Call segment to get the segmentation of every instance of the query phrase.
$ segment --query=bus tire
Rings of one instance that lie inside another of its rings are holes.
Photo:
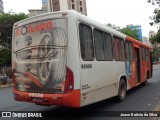
[[[144,86],[146,86],[148,82],[149,76],[149,70],[147,73],[147,76],[146,80],[141,84]]]
[[[144,86],[146,86],[148,82],[146,79],[142,84]]]
[[[120,102],[124,100],[126,96],[127,86],[124,79],[122,78],[120,81],[118,91],[118,101],[120,101]]]
[[[56,48],[56,49],[49,47],[52,45],[57,46],[55,47],[64,46],[64,48],[67,43],[66,37],[63,29],[58,27],[56,27],[44,34],[41,40],[39,45],[40,45],[38,52],[39,59],[39,63],[37,63],[37,73],[38,79],[40,83],[43,87],[47,89],[51,89],[55,87],[61,83],[63,82],[65,75],[66,69],[65,71],[66,63],[66,53],[65,49],[60,49]],[[49,43],[47,44],[49,45],[44,48],[51,51],[47,53],[49,53],[51,54],[49,58],[48,57],[44,58],[42,57],[46,55],[43,53],[44,45],[46,39],[47,42],[45,43]],[[56,59],[58,59],[58,61],[53,61]],[[58,58],[56,57],[61,56]],[[58,68],[57,69],[57,70],[54,69]]]

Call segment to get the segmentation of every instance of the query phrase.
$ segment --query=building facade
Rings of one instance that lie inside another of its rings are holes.
[[[34,9],[28,10],[29,12],[29,17],[35,16],[41,14],[47,13],[48,12],[52,12],[66,10],[74,10],[81,13],[82,14],[87,15],[86,0],[42,0],[42,9]]]
[[[150,42],[148,37],[145,37],[143,36],[142,42],[147,45],[152,47],[152,44]]]
[[[81,13],[82,14],[86,15],[87,17],[87,13],[86,0],[48,0],[48,12],[52,12],[66,10],[74,10]]]
[[[140,42],[142,42],[143,38],[142,37],[142,30],[140,25],[127,25],[127,28],[134,29],[136,30],[137,37]]]
[[[151,39],[157,35],[157,33],[153,31],[149,31],[149,38]],[[154,48],[159,48],[160,46],[160,44],[156,42],[151,46]]]
[[[48,11],[48,5],[47,0],[42,0],[42,9],[31,9],[27,10],[29,11],[29,17],[31,17],[41,14],[47,13]]]
[[[47,0],[42,0],[42,8],[43,10],[47,10],[48,8],[48,4]]]
[[[29,12],[29,17],[31,17],[41,14],[47,13],[47,10],[39,9],[32,9],[28,10]]]
[[[1,0],[0,1],[0,13],[4,13],[3,1]]]
[[[152,38],[156,36],[156,33],[153,31],[149,31],[149,38]]]

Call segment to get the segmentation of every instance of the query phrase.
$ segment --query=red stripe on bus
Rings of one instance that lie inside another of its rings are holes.
[[[31,74],[27,72],[25,72],[25,75],[33,82],[38,86],[42,88],[44,88],[42,86],[38,81],[36,77]]]
[[[135,39],[128,36],[126,36],[126,40],[131,41],[131,42],[145,47],[150,49],[153,48],[149,46],[144,44],[141,42]]]
[[[45,94],[41,93],[43,94],[43,102],[40,103],[33,101],[33,98],[29,97],[29,92],[24,92],[18,91],[14,88],[13,87],[13,91],[15,98],[15,100],[20,101],[30,102],[41,105],[57,105],[69,107],[78,108],[80,107],[80,90],[74,90],[73,92],[66,94],[47,94],[43,93]]]

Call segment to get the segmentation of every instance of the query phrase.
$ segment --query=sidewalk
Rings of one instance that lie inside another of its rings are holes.
[[[12,87],[14,85],[12,84],[8,84],[4,85],[0,85],[0,88]]]
[[[4,85],[1,83],[0,84],[0,88],[12,87],[13,85],[12,81],[13,80],[9,79],[8,78],[7,83],[8,84]]]

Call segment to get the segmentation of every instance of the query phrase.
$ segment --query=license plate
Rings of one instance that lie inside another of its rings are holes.
[[[33,102],[35,102],[42,103],[43,101],[43,99],[41,98],[32,98]]]

